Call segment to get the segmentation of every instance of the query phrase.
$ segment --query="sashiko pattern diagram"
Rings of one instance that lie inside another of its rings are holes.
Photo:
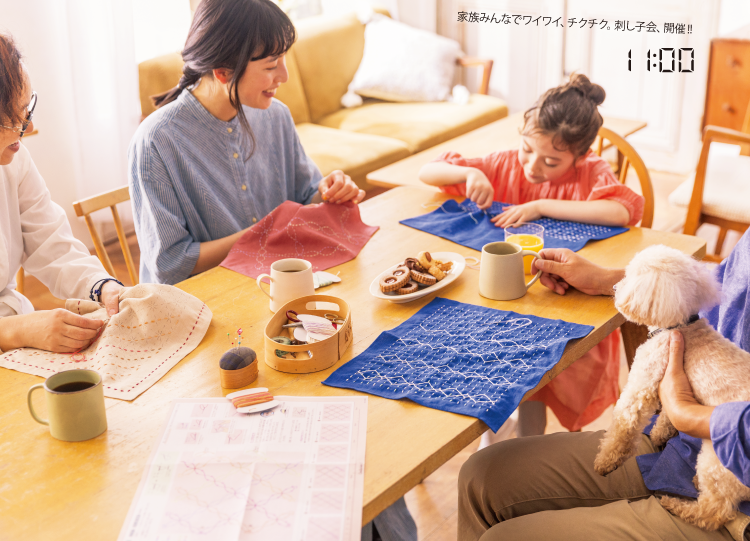
[[[480,418],[495,432],[518,405],[526,392],[536,386],[544,375],[559,361],[568,341],[586,336],[594,327],[465,304],[437,297],[412,317],[393,330],[382,333],[367,350],[338,369],[324,383],[331,386],[352,389],[391,399],[407,398],[425,406]]]
[[[504,203],[494,202],[489,209],[481,210],[471,200],[467,199],[460,203],[454,200],[448,200],[441,207],[430,213],[401,221],[400,223],[431,234],[450,240],[458,244],[480,251],[485,244],[504,240],[504,230],[491,222],[491,218],[503,212],[503,207],[511,206]],[[544,248],[568,248],[574,251],[582,249],[589,240],[600,240],[613,237],[629,230],[623,227],[612,227],[557,220],[549,218],[542,218],[532,222],[544,226]]]
[[[304,206],[292,201],[286,201],[250,229],[233,247],[221,266],[253,278],[270,271],[270,265],[279,259],[298,258],[311,262],[313,272],[330,268],[353,259],[379,227],[365,225],[361,220],[358,206],[347,202],[341,205],[324,203]]]
[[[104,396],[129,400],[134,399],[156,382],[200,343],[208,328],[212,317],[210,309],[199,299],[172,286],[151,284],[143,284],[124,290],[120,297],[119,313],[111,317],[102,331],[88,347],[74,354],[59,354],[32,348],[23,348],[10,351],[0,356],[0,366],[43,377],[48,377],[59,371],[78,369],[91,369],[101,373]],[[102,305],[93,301],[67,300],[66,309],[93,319],[106,320],[108,316]]]

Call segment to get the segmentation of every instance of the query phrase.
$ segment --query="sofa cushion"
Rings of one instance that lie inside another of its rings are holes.
[[[364,134],[378,135],[403,141],[412,153],[418,152],[509,115],[507,106],[503,100],[490,96],[473,94],[467,104],[457,104],[445,102],[429,103],[391,103],[367,100],[363,106],[350,109],[342,109],[320,119],[316,122],[323,126]]]
[[[310,114],[301,80],[300,79],[299,70],[295,54],[296,47],[292,46],[285,56],[285,59],[288,72],[288,81],[280,85],[275,96],[278,99],[288,107],[290,111],[295,124],[297,124],[310,121]]]
[[[296,58],[312,121],[335,112],[341,108],[340,100],[345,93],[359,66],[363,56],[365,27],[353,13],[338,17],[325,16],[303,19],[296,22],[298,38],[294,46]]]
[[[704,186],[702,212],[710,216],[745,223],[750,223],[750,157],[744,156],[719,156],[715,158],[709,155]],[[692,196],[694,177],[694,173],[669,195],[669,203],[679,207],[688,207]]]
[[[180,52],[170,53],[141,62],[138,66],[139,76],[139,87],[142,115],[145,117],[152,113],[155,109],[150,97],[167,91],[178,85],[182,74],[183,61]]]
[[[365,43],[362,61],[348,88],[349,92],[353,92],[365,97],[397,102],[419,102],[446,101],[451,95],[457,59],[463,55],[460,44],[455,40],[424,30],[415,28],[377,13],[365,26]]]
[[[410,155],[407,145],[401,141],[375,135],[363,134],[333,129],[309,123],[303,123],[296,126],[303,147],[308,156],[314,161],[324,176],[337,169],[344,171],[362,188],[366,189],[370,187],[365,180],[366,174]]]

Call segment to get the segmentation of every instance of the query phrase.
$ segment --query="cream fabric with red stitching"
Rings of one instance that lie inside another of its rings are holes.
[[[123,290],[120,297],[120,312],[110,319],[100,336],[87,348],[76,354],[58,354],[31,348],[16,349],[0,355],[0,366],[46,378],[59,371],[83,368],[97,370],[102,376],[105,396],[129,400],[134,399],[156,382],[200,343],[208,329],[212,316],[210,309],[199,299],[172,286],[152,284],[143,284]],[[93,319],[107,320],[104,306],[96,302],[71,299],[66,302],[66,309]]]

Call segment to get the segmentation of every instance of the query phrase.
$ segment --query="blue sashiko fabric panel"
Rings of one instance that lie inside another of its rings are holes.
[[[510,206],[504,203],[493,202],[492,207],[484,211],[479,209],[476,204],[467,199],[460,203],[454,200],[448,200],[441,207],[430,213],[401,221],[400,223],[408,226],[452,241],[458,244],[480,251],[485,244],[504,240],[504,229],[495,226],[489,219],[502,213],[503,206]],[[602,240],[629,231],[623,227],[612,227],[557,220],[549,218],[542,218],[533,222],[544,226],[544,248],[568,248],[574,251],[581,250],[589,240]]]
[[[496,432],[518,405],[527,391],[535,387],[541,379],[560,359],[568,341],[586,336],[594,327],[471,305],[441,298],[436,298],[416,314],[393,330],[382,333],[369,348],[334,372],[323,384],[331,386],[352,389],[391,399],[406,398],[425,406],[479,418]]]

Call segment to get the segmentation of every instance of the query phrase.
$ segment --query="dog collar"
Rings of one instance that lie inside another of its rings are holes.
[[[697,314],[692,314],[685,325],[678,325],[667,328],[659,328],[652,331],[648,333],[648,339],[652,338],[663,331],[675,329],[681,327],[685,327],[698,321],[701,317]]]

